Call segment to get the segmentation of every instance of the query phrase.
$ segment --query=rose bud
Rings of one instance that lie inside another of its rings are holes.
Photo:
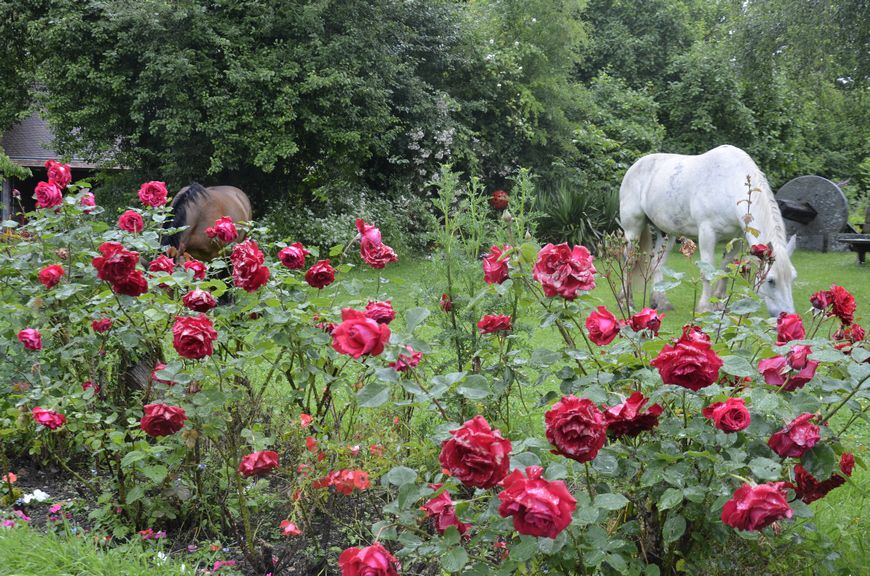
[[[439,304],[441,309],[445,312],[450,312],[453,308],[453,304],[451,300],[446,293],[443,293],[440,299]]]
[[[789,314],[782,312],[777,320],[777,344],[781,345],[794,340],[802,340],[805,336],[805,331],[800,314]]]
[[[600,346],[606,345],[613,341],[620,331],[620,326],[619,322],[613,314],[607,310],[605,306],[599,306],[596,310],[591,312],[587,318],[585,324],[591,341]]]
[[[496,210],[504,210],[508,207],[509,203],[509,197],[508,193],[502,190],[493,191],[490,200],[490,205]]]
[[[50,289],[56,285],[61,279],[65,273],[64,268],[58,264],[54,264],[44,268],[39,272],[38,277],[39,280],[46,289]]]

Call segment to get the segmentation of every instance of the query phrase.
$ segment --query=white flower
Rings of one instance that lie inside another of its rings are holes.
[[[36,488],[32,493],[24,495],[21,500],[26,504],[30,503],[31,501],[42,502],[50,499],[50,495]]]

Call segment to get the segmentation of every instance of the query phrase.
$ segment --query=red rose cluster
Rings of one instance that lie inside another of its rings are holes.
[[[767,445],[782,458],[793,457],[800,457],[817,443],[820,438],[820,427],[813,423],[814,414],[804,413],[796,418],[782,429],[771,436]]]
[[[580,291],[589,291],[595,288],[594,276],[596,272],[591,254],[584,246],[575,246],[571,249],[566,242],[558,245],[548,244],[539,251],[536,263],[533,268],[533,278],[541,284],[545,295],[549,297],[559,296],[572,301]]]
[[[776,386],[782,391],[793,391],[803,387],[814,377],[819,361],[809,360],[808,356],[813,352],[809,346],[801,345],[794,345],[786,356],[777,356],[761,360],[758,365],[758,369],[768,385]]]
[[[657,368],[664,384],[673,384],[697,391],[712,384],[718,380],[719,371],[724,363],[712,348],[709,337],[698,328],[693,326],[684,326],[683,335],[671,344],[664,346],[658,356],[650,364]]]
[[[235,286],[243,289],[248,292],[254,292],[267,283],[270,276],[270,269],[264,265],[264,256],[254,240],[248,239],[234,247],[230,259],[233,266],[232,276]]]
[[[53,184],[62,190],[70,184],[72,179],[71,169],[70,165],[61,163],[53,159],[45,162],[44,166],[46,169],[49,183]]]
[[[136,268],[139,258],[138,252],[128,250],[118,242],[104,242],[97,250],[103,255],[92,259],[92,265],[97,271],[97,277],[109,283],[112,289],[116,293],[134,297],[139,296],[147,292],[148,284],[142,271]]]
[[[368,224],[362,219],[357,219],[356,224],[360,237],[360,255],[365,262],[374,268],[379,269],[385,268],[386,263],[397,262],[398,258],[394,250],[382,242],[380,230],[373,225]]]
[[[837,317],[843,325],[848,325],[852,323],[854,319],[854,313],[856,309],[856,303],[853,295],[844,288],[834,284],[829,291],[825,291],[817,292],[810,297],[811,304],[817,310],[824,313],[830,317]]]
[[[279,456],[277,452],[267,450],[251,453],[243,457],[239,465],[238,470],[241,475],[247,477],[266,474],[279,466]]]
[[[53,208],[61,205],[63,201],[63,191],[69,184],[72,178],[70,166],[65,164],[60,163],[55,160],[49,160],[44,164],[47,171],[48,181],[39,182],[36,186],[34,192],[34,196],[36,200],[36,207],[44,209]]]
[[[414,350],[410,345],[406,345],[405,348],[407,354],[403,353],[399,354],[396,361],[389,363],[389,366],[398,372],[405,372],[417,366],[423,357],[423,353]]]
[[[799,464],[796,465],[794,470],[795,478],[795,484],[794,489],[798,497],[803,501],[808,504],[817,500],[823,497],[832,490],[842,485],[846,482],[845,477],[851,476],[855,462],[854,454],[846,452],[841,455],[839,466],[841,474],[836,473],[826,480],[822,481],[818,480],[808,472]]]
[[[228,244],[234,241],[238,238],[238,232],[232,218],[228,216],[224,216],[215,221],[214,226],[206,228],[206,234],[209,238],[216,239],[224,244]]]
[[[366,490],[369,486],[369,477],[367,472],[361,470],[344,469],[329,472],[327,476],[312,483],[313,487],[319,489],[334,486],[338,492],[347,495],[351,495],[354,489],[361,491]]]
[[[658,423],[658,419],[664,410],[660,404],[654,404],[644,411],[643,406],[650,400],[638,392],[633,392],[624,402],[606,409],[603,414],[605,419],[607,435],[615,439],[626,436],[633,437],[644,431],[652,430]]]

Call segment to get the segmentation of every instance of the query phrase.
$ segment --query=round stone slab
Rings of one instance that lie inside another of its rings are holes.
[[[844,250],[845,246],[835,240],[835,235],[843,231],[848,221],[848,205],[847,200],[841,189],[831,181],[819,176],[808,175],[797,177],[782,186],[776,195],[777,201],[785,201],[780,203],[788,236],[797,235],[797,248],[819,251]],[[795,219],[788,218],[786,214],[791,214]]]

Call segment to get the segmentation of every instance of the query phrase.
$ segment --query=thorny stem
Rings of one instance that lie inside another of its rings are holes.
[[[585,476],[587,489],[590,499],[590,500],[594,499],[594,491],[590,474],[589,463],[585,461],[584,465],[585,469]]]
[[[821,422],[826,423],[859,391],[864,383],[869,379],[870,379],[870,375],[864,377],[846,397],[834,408],[825,416],[822,418]]]

